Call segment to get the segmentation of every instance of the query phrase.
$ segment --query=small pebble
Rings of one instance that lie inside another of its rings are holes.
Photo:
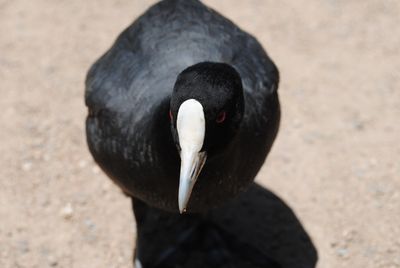
[[[29,246],[28,241],[24,240],[20,240],[22,241],[18,241],[17,246],[20,253],[24,254],[28,252],[29,252]]]
[[[292,124],[293,124],[293,125],[294,128],[298,128],[302,126],[302,124],[300,120],[296,119],[295,119]]]
[[[341,234],[344,236],[345,240],[347,243],[351,242],[356,238],[354,237],[358,234],[357,233],[355,230],[349,229],[351,230],[346,230]]]
[[[66,219],[70,219],[73,215],[73,213],[74,211],[72,206],[71,203],[68,203],[61,211],[61,215]]]
[[[27,171],[26,172],[31,170],[33,165],[33,163],[31,162],[24,162],[21,167],[23,171]]]
[[[348,249],[344,248],[338,248],[336,251],[337,255],[341,257],[348,257]]]
[[[92,167],[92,172],[95,174],[99,174],[100,172],[100,171],[99,167],[95,166]]]
[[[105,181],[102,185],[102,192],[105,193],[109,191],[110,187],[110,183],[107,181]]]
[[[58,261],[57,260],[54,256],[50,255],[49,257],[48,255],[48,262],[51,267],[54,267],[58,265]]]
[[[87,166],[87,162],[84,160],[80,160],[78,164],[79,167],[82,168],[86,167]]]
[[[84,221],[85,225],[89,228],[88,229],[92,230],[95,229],[96,225],[89,219],[87,219]]]
[[[365,125],[364,122],[359,121],[355,121],[353,124],[355,129],[359,131],[361,131],[365,129]]]

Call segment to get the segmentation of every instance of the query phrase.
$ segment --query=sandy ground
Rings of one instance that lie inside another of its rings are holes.
[[[280,133],[266,164],[257,179],[286,201],[295,212],[312,238],[319,253],[318,268],[356,267],[387,268],[400,267],[400,26],[400,2],[396,0],[379,1],[315,0],[278,1],[268,0],[235,1],[231,0],[209,0],[205,2],[231,19],[243,28],[257,36],[282,71],[280,93],[283,115]],[[84,132],[85,108],[83,102],[83,83],[86,71],[94,60],[110,46],[119,32],[154,1],[110,0],[87,1],[69,0],[54,1],[50,0],[0,0],[0,204],[0,267],[130,267],[135,229],[130,203],[94,164],[86,147]]]

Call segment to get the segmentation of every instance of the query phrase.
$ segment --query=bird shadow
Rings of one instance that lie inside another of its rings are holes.
[[[133,200],[133,206],[138,228],[136,254],[145,263],[153,263],[143,267],[238,267],[291,268],[310,268],[315,267],[318,259],[317,251],[311,239],[290,207],[277,196],[267,189],[253,182],[248,190],[222,206],[203,214],[174,214],[149,207],[139,200]],[[212,259],[207,260],[208,264],[204,264],[205,259],[209,258],[213,255]],[[176,262],[182,265],[176,266]]]
[[[211,212],[211,218],[215,220],[215,223],[223,227],[227,232],[235,234],[239,240],[251,245],[273,259],[283,268],[310,268],[315,267],[318,259],[318,255],[317,250],[310,237],[293,211],[288,205],[272,192],[256,183],[253,183],[248,190],[235,199],[226,204],[226,205]]]

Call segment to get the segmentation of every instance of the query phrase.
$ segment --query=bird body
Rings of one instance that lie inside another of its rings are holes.
[[[122,32],[109,50],[95,62],[88,72],[86,83],[85,100],[89,113],[86,122],[87,143],[94,159],[104,171],[132,200],[138,230],[137,234],[136,261],[139,266],[148,267],[281,267],[267,255],[272,252],[261,246],[266,241],[248,240],[264,232],[253,209],[257,205],[261,221],[269,217],[265,208],[269,205],[255,198],[260,187],[252,182],[271,148],[279,127],[280,113],[278,94],[279,73],[276,67],[255,38],[240,29],[230,21],[197,0],[164,0],[153,6]],[[235,229],[253,231],[238,238],[234,236]],[[248,222],[242,220],[239,211],[247,215]],[[248,207],[250,212],[244,213]]]
[[[177,76],[186,68],[200,62],[212,62],[229,64],[239,73],[243,87],[244,107],[244,115],[237,134],[221,154],[208,159],[194,188],[188,207],[193,212],[216,206],[246,189],[261,167],[277,133],[279,122],[279,105],[277,90],[279,78],[277,69],[255,38],[242,31],[230,21],[196,0],[165,0],[153,6],[140,17],[120,35],[114,44],[91,68],[87,76],[85,98],[90,113],[86,121],[87,139],[89,148],[97,163],[127,194],[135,197],[152,206],[176,212],[179,178],[179,153],[176,149],[170,129],[170,123],[168,118],[171,96]]]

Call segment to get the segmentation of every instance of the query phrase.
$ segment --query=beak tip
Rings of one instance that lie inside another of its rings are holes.
[[[199,153],[192,153],[188,156],[187,154],[183,154],[181,166],[181,172],[179,181],[178,198],[178,206],[181,215],[186,212],[190,197],[194,186],[196,182],[200,172],[202,169],[206,160],[206,152],[201,152]]]
[[[180,213],[181,214],[187,213],[186,212],[186,208],[181,208],[179,209]]]
[[[179,210],[180,214],[182,214],[186,212],[187,201],[185,202],[183,201],[187,198],[183,199],[183,198],[178,201]]]
[[[188,203],[190,198],[194,182],[185,178],[186,177],[182,177],[181,179],[180,177],[180,183],[178,197],[178,205],[180,213],[181,214],[185,213],[187,208]]]

